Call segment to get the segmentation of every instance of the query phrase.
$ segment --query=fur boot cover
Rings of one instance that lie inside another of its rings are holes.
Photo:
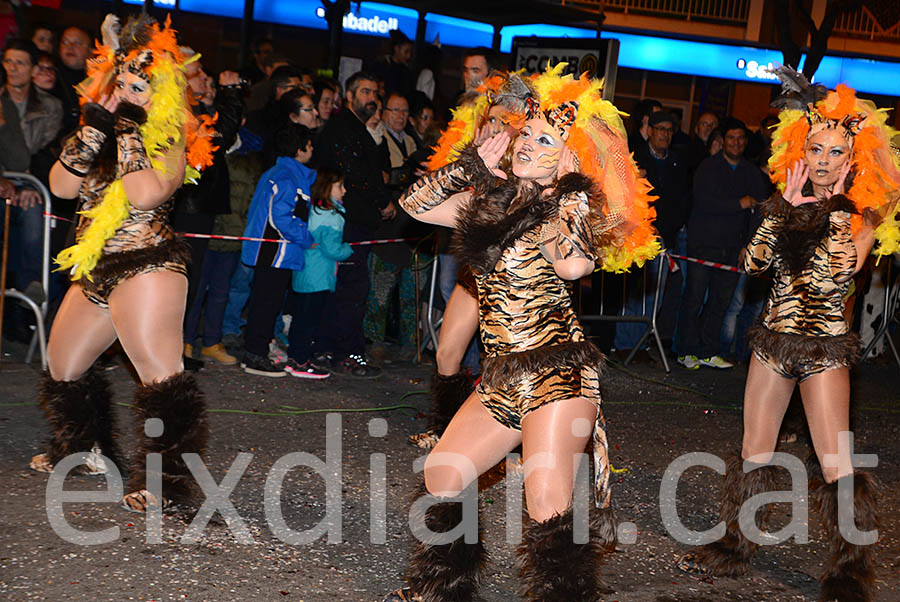
[[[450,376],[445,376],[435,372],[432,380],[431,393],[431,428],[437,436],[441,436],[452,418],[474,389],[473,384],[467,372],[462,371]]]
[[[45,449],[50,463],[55,466],[59,461],[71,454],[91,451],[95,444],[99,446],[101,453],[122,469],[114,438],[114,421],[109,384],[100,369],[92,368],[76,381],[55,381],[48,373],[44,373],[39,390],[40,405],[52,430],[52,435]],[[82,466],[77,471],[86,471],[88,467]]]
[[[165,499],[175,502],[191,501],[195,490],[193,477],[182,457],[182,453],[204,454],[208,436],[205,400],[192,375],[182,372],[158,383],[140,386],[135,394],[136,418],[136,437],[139,442],[135,466],[129,486],[130,491],[146,490],[146,454],[159,452],[162,456],[162,494]],[[159,418],[163,421],[164,429],[162,436],[152,438],[145,436],[144,421],[151,418]]]
[[[482,531],[479,523],[478,543],[466,544],[463,536],[448,544],[431,544],[427,541],[414,540],[407,579],[412,593],[418,595],[422,602],[467,602],[475,599],[481,572],[487,557],[482,541]],[[463,507],[460,501],[447,501],[432,505],[426,511],[424,522],[432,532],[439,533],[450,531],[463,520]],[[423,484],[417,491],[417,498],[428,494]],[[421,522],[423,518],[420,514],[416,519]]]
[[[521,582],[521,595],[526,602],[542,602],[575,601],[592,602],[598,599],[600,584],[598,573],[602,555],[614,548],[616,531],[613,510],[609,508],[599,509],[592,506],[590,510],[590,534],[586,543],[574,543],[573,514],[571,508],[564,513],[539,523],[526,517],[522,543],[518,547],[518,565]]]
[[[679,568],[686,571],[718,576],[729,576],[734,577],[743,575],[748,571],[750,561],[758,546],[743,535],[739,523],[739,514],[741,506],[751,497],[774,489],[774,480],[775,468],[771,466],[759,466],[747,473],[743,473],[741,456],[735,455],[727,459],[719,516],[726,526],[726,533],[720,540],[694,549],[679,561]],[[764,528],[769,514],[770,506],[764,506],[758,510],[755,522],[758,527]]]
[[[839,509],[839,483],[851,477],[846,477],[817,489],[813,498],[816,509],[822,513],[822,519],[830,551],[821,581],[822,585],[819,602],[868,602],[874,599],[874,580],[875,558],[873,545],[855,545],[846,541],[840,532],[838,514]],[[853,500],[844,498],[840,500],[845,510],[852,504],[856,528],[861,531],[870,531],[876,529],[877,499],[877,483],[873,475],[863,472],[856,472],[853,476]]]

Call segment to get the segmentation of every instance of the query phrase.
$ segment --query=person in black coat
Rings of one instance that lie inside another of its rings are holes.
[[[348,78],[345,108],[332,116],[323,128],[313,161],[318,166],[343,173],[346,192],[343,200],[345,211],[344,241],[351,242],[369,240],[384,219],[394,219],[397,209],[385,184],[382,155],[365,125],[366,121],[376,112],[377,76],[367,72],[359,72]],[[334,339],[329,346],[334,352],[334,367],[354,376],[363,377],[376,376],[380,371],[366,363],[363,325],[369,288],[368,261],[369,246],[355,246],[353,255],[339,266],[333,309],[337,317],[326,334]]]
[[[220,74],[218,80],[218,90],[211,84],[199,61],[187,65],[187,78],[192,91],[201,101],[192,107],[196,115],[218,115],[214,128],[216,133],[214,145],[218,147],[213,156],[213,161],[197,184],[181,187],[175,199],[174,224],[176,231],[211,235],[216,215],[230,213],[230,191],[228,167],[225,158],[226,152],[233,146],[243,118],[243,106],[239,75],[235,72],[225,71]],[[207,239],[188,238],[187,241],[191,248],[191,263],[188,267],[188,288],[187,307],[190,308],[196,295],[208,243]],[[196,371],[201,365],[192,359],[192,349],[186,345],[185,366]]]

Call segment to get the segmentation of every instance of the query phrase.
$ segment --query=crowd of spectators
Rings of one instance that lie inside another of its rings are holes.
[[[447,248],[447,231],[437,231],[436,244],[418,242],[432,233],[397,209],[397,198],[421,171],[443,123],[434,101],[440,96],[441,50],[431,46],[414,62],[414,43],[395,30],[388,53],[371,61],[341,85],[286,57],[268,38],[253,41],[251,65],[242,70],[213,73],[199,60],[188,64],[187,77],[197,114],[218,115],[215,159],[198,184],[183,186],[177,194],[173,224],[177,231],[205,235],[245,236],[274,242],[187,238],[193,252],[185,324],[185,364],[196,370],[206,361],[240,365],[251,375],[325,378],[335,371],[361,378],[378,376],[382,362],[415,356],[419,323],[416,304],[431,272],[421,269],[433,251],[440,267],[439,287],[445,302],[456,282],[457,264]],[[767,117],[755,132],[734,118],[701,111],[688,136],[681,127],[681,117],[653,99],[642,99],[631,114],[629,144],[637,162],[658,195],[656,225],[664,248],[678,254],[734,266],[758,219],[753,209],[770,193],[766,169],[773,118]],[[662,256],[624,278],[618,309],[628,315],[647,315],[659,287],[658,330],[682,366],[725,368],[748,356],[743,334],[761,310],[765,284],[736,273]],[[35,24],[28,33],[5,44],[0,95],[0,170],[31,173],[44,180],[62,140],[78,123],[80,106],[73,87],[85,78],[85,63],[93,46],[93,33],[71,26],[58,33],[49,25]],[[23,186],[14,196],[10,284],[36,298],[59,299],[67,283],[58,275],[45,292],[40,283],[42,220],[41,196]],[[468,50],[461,65],[460,93],[473,90],[492,69],[504,67],[490,49]],[[644,323],[618,322],[608,344],[621,354],[647,345]],[[3,332],[14,338],[28,338],[27,317],[13,306]],[[58,222],[53,235],[54,253],[68,242],[70,229]],[[54,213],[73,220],[76,207],[54,202]],[[474,342],[463,364],[478,370],[478,346]],[[408,239],[394,244],[354,244],[376,239]],[[419,265],[412,261],[414,247],[421,253]],[[331,183],[315,189],[317,177]]]

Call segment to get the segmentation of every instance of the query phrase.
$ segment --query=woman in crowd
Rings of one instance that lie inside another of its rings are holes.
[[[425,490],[432,495],[422,518],[430,533],[414,543],[408,576],[409,588],[391,594],[387,600],[473,600],[485,554],[480,535],[473,544],[460,537],[448,542],[447,531],[456,527],[463,516],[464,490],[521,443],[523,448],[528,517],[519,550],[522,590],[526,600],[594,600],[598,594],[597,565],[601,553],[614,544],[615,530],[609,498],[609,467],[605,425],[600,408],[599,371],[603,356],[585,337],[571,303],[568,283],[592,272],[596,263],[614,271],[653,257],[660,249],[650,225],[649,185],[641,179],[627,149],[625,131],[616,108],[601,99],[599,81],[560,76],[563,64],[529,82],[513,74],[497,99],[520,117],[522,126],[514,143],[506,131],[462,150],[456,160],[418,180],[400,201],[403,208],[421,221],[455,227],[455,246],[461,260],[472,270],[477,288],[481,336],[485,349],[482,378],[475,392],[466,400],[425,462]],[[574,459],[593,439],[594,500],[588,544],[575,544],[572,499],[575,477]],[[512,153],[508,171],[499,168],[506,153]]]
[[[168,220],[173,194],[184,181],[199,177],[198,169],[210,164],[210,120],[198,124],[190,110],[183,67],[185,62],[168,21],[163,28],[144,15],[121,27],[112,14],[103,23],[103,45],[89,64],[88,79],[78,88],[84,104],[81,128],[67,141],[50,174],[50,189],[61,198],[79,198],[82,214],[76,230],[76,244],[63,251],[56,260],[61,269],[70,270],[72,282],[53,323],[48,347],[49,369],[40,390],[41,405],[53,432],[46,452],[32,458],[31,468],[48,473],[65,456],[84,452],[82,471],[98,475],[111,469],[107,461],[118,462],[113,436],[114,416],[107,380],[93,363],[118,338],[141,380],[134,401],[137,417],[133,444],[136,458],[123,507],[136,512],[190,498],[193,480],[181,454],[204,452],[207,435],[204,399],[193,378],[182,370],[182,328],[187,287],[185,264],[189,255],[183,243],[177,240]],[[162,455],[162,491],[148,492],[144,462],[148,452]],[[152,422],[144,424],[150,417],[162,420],[162,426]]]
[[[746,573],[757,545],[740,530],[739,509],[751,496],[773,489],[774,466],[768,465],[776,446],[780,426],[795,387],[799,387],[820,469],[812,480],[812,498],[822,517],[830,548],[822,580],[821,601],[867,601],[873,599],[874,548],[861,542],[845,540],[838,516],[840,505],[852,503],[857,528],[864,532],[874,530],[876,482],[870,474],[855,471],[851,461],[852,447],[840,443],[849,430],[849,370],[859,355],[859,343],[844,315],[844,300],[854,274],[862,267],[877,238],[881,243],[876,253],[889,254],[898,250],[898,225],[892,213],[900,179],[892,161],[888,142],[894,132],[885,124],[886,114],[867,101],[859,100],[852,89],[840,84],[834,92],[808,83],[803,76],[788,69],[780,70],[784,92],[778,104],[783,107],[773,141],[769,169],[778,192],[764,205],[765,217],[746,250],[743,265],[746,272],[757,275],[771,268],[773,283],[760,323],[750,335],[751,358],[745,392],[742,454],[727,461],[720,515],[727,528],[723,539],[696,549],[681,558],[678,567],[692,573],[736,576]],[[765,522],[765,509],[756,517]]]

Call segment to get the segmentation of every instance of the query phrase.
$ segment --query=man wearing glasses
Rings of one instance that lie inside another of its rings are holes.
[[[654,204],[657,213],[654,225],[661,237],[665,248],[675,251],[678,233],[687,221],[690,200],[687,168],[685,162],[671,146],[676,124],[675,117],[663,109],[649,114],[647,144],[639,146],[634,153],[635,160],[653,187],[653,192],[658,198]],[[672,340],[676,313],[681,291],[681,273],[677,272],[669,275],[670,282],[665,282],[668,270],[664,270],[662,285],[665,291],[657,320],[657,324],[662,340]],[[639,314],[652,308],[654,286],[657,270],[657,262],[663,260],[658,257],[647,265],[647,299],[641,303],[642,278],[640,272],[635,273],[628,285],[629,297],[626,308],[628,314]],[[621,352],[629,352],[637,342],[646,327],[639,323],[617,323],[616,328],[615,348]]]
[[[74,87],[86,78],[86,62],[93,48],[91,36],[84,30],[78,27],[73,26],[65,29],[60,37],[59,48],[59,56],[61,63],[58,74],[62,81],[64,113],[63,122],[63,130],[66,134],[77,127],[80,115],[80,105]]]

